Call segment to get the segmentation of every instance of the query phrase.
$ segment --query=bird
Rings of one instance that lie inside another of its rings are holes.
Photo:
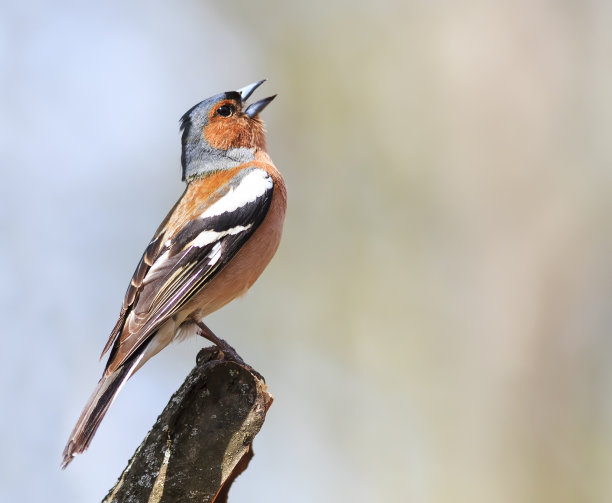
[[[265,79],[234,91],[222,92],[202,101],[187,111],[180,120],[182,180],[187,183],[184,192],[158,228],[139,261],[126,292],[117,321],[102,352],[101,359],[109,353],[103,374],[80,416],[63,451],[61,465],[64,469],[74,457],[87,449],[109,407],[126,381],[147,361],[170,343],[198,334],[214,342],[225,352],[233,353],[233,348],[215,335],[202,321],[205,317],[246,292],[258,278],[273,257],[280,243],[287,203],[285,182],[267,152],[264,125],[259,115],[276,96],[271,96],[247,105],[246,101]]]

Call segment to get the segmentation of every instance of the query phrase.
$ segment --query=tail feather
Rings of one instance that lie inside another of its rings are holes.
[[[142,351],[130,358],[116,370],[108,375],[103,375],[86,405],[78,421],[71,434],[64,450],[61,466],[63,470],[72,460],[75,455],[84,452],[88,447],[102,420],[111,404],[123,385],[131,376],[137,368],[145,352]]]

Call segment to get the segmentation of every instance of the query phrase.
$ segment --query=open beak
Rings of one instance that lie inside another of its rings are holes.
[[[248,106],[246,110],[245,109],[245,114],[251,118],[256,116],[277,96],[275,95],[262,99]],[[259,86],[265,82],[265,79],[260,81],[250,84],[236,91],[240,94],[243,103],[248,99]]]

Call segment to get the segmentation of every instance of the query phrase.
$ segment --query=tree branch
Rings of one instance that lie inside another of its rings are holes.
[[[247,466],[253,455],[252,442],[264,422],[266,413],[273,399],[260,375],[244,364],[225,359],[222,351],[213,347],[200,350],[196,365],[177,392],[173,396],[153,427],[135,453],[115,486],[101,503],[145,502],[150,503],[197,502],[225,503],[231,483]]]

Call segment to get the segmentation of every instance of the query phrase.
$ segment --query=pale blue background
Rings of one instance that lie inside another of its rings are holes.
[[[538,1],[228,2],[39,2],[27,0],[0,4],[0,305],[2,325],[0,501],[99,501],[112,486],[137,445],[192,366],[201,341],[171,347],[145,366],[123,389],[88,451],[62,473],[58,467],[65,440],[104,367],[96,360],[115,321],[131,273],[155,228],[181,192],[178,119],[188,108],[207,96],[268,77],[256,96],[280,95],[265,112],[271,155],[287,179],[290,203],[284,240],[275,260],[248,296],[209,318],[210,326],[265,375],[276,400],[255,446],[256,457],[230,493],[231,502],[400,501],[423,502],[610,501],[612,497],[612,327],[611,150],[612,112],[612,3],[592,0],[578,3]]]

